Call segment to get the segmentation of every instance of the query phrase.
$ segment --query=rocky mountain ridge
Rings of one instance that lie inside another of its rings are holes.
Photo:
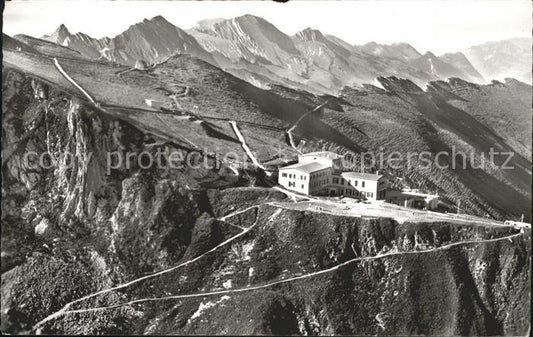
[[[471,82],[479,83],[483,83],[484,81],[483,77],[479,74],[463,55],[447,55],[442,57],[438,57],[428,51],[427,53],[417,58],[413,58],[409,62],[412,66],[423,71],[431,74],[437,78],[441,79],[445,79],[453,77],[457,78],[461,78]],[[456,64],[456,66],[451,64]]]
[[[401,59],[405,61],[410,61],[419,57],[422,56],[416,49],[407,43],[394,43],[390,45],[385,45],[374,42],[370,42],[360,47],[365,51],[373,55]]]
[[[318,93],[336,94],[345,86],[358,86],[364,83],[370,83],[378,76],[391,75],[410,79],[422,87],[431,80],[459,77],[471,82],[484,83],[484,79],[464,55],[422,55],[407,43],[397,43],[390,45],[383,45],[372,42],[362,46],[354,46],[333,36],[328,36],[309,28],[289,37],[263,18],[251,15],[244,15],[237,18],[205,20],[185,32],[159,16],[131,26],[128,30],[114,38],[93,39],[82,33],[72,34],[62,25],[52,34],[43,38],[73,49],[90,58],[102,58],[133,67],[138,60],[150,64],[160,62],[176,53],[183,53],[198,57],[260,87],[266,87],[277,84]]]
[[[74,50],[89,58],[96,59],[103,57],[103,49],[109,44],[111,39],[107,37],[100,39],[96,39],[91,37],[86,34],[79,32],[75,34],[71,34],[65,25],[61,24],[54,33],[48,36],[46,35],[41,38],[46,40]]]
[[[447,53],[440,56],[440,59],[450,64],[452,64],[459,70],[460,70],[470,78],[475,79],[474,83],[484,83],[487,81],[483,77],[475,68],[472,64],[464,54],[460,52],[454,53]]]
[[[369,150],[378,152],[381,145],[389,152],[427,149],[435,153],[456,146],[468,152],[474,151],[475,160],[481,160],[491,147],[499,151],[513,151],[517,153],[509,163],[517,168],[512,172],[487,166],[479,170],[436,170],[423,172],[415,167],[406,167],[390,173],[396,176],[403,176],[409,184],[434,189],[439,185],[443,194],[456,204],[462,196],[457,191],[472,193],[468,201],[462,201],[463,207],[472,213],[500,218],[519,216],[529,208],[528,194],[530,171],[527,166],[531,159],[529,141],[531,125],[522,121],[529,115],[527,99],[531,94],[530,87],[517,81],[481,86],[453,78],[448,82],[431,82],[424,91],[411,81],[392,77],[377,77],[376,86],[367,85],[363,88],[346,88],[340,97],[331,97],[325,113],[307,117],[295,133],[297,143],[300,139],[309,146],[302,150],[311,151],[328,146],[342,153],[352,151],[357,154]],[[107,63],[98,63],[97,69],[92,61],[63,58],[67,72],[73,72],[81,85],[121,116],[127,109],[139,112],[126,114],[128,120],[138,126],[152,131],[157,130],[161,137],[172,139],[175,135],[180,135],[199,146],[216,146],[225,152],[233,150],[236,142],[231,142],[233,131],[226,122],[234,119],[252,125],[249,131],[246,126],[242,132],[255,135],[250,141],[260,161],[270,161],[276,154],[276,147],[293,151],[282,128],[287,128],[309,109],[323,102],[324,98],[278,86],[268,90],[262,90],[238,79],[221,70],[198,59],[175,56],[151,70],[132,70]],[[65,82],[50,62],[33,53],[24,54],[14,51],[17,56],[11,61],[10,51],[5,51],[10,65],[18,69],[16,57],[23,57],[37,76],[59,84]],[[182,110],[192,114],[200,112],[207,120],[199,124],[173,119],[168,114],[155,117],[138,109],[144,106],[147,97],[165,102],[164,107]],[[491,184],[503,184],[497,189],[483,189],[487,184],[472,178],[482,173],[487,175],[483,179],[497,179]],[[181,92],[188,89],[191,96],[176,100],[170,98],[177,89]],[[502,113],[515,116],[502,124]],[[106,91],[99,84],[101,80],[107,82]],[[90,73],[79,72],[88,67],[94,70]],[[99,70],[98,81],[93,76],[95,69]],[[513,194],[517,193],[513,204],[509,203]],[[58,47],[56,52],[63,51],[63,47]],[[22,69],[28,71],[26,64]]]
[[[470,47],[462,51],[471,63],[486,79],[490,80],[494,79],[502,81],[506,78],[514,78],[520,81],[531,84],[532,83],[531,72],[532,49],[531,47],[532,43],[531,36],[527,38],[513,38],[500,41],[487,42],[482,44]]]

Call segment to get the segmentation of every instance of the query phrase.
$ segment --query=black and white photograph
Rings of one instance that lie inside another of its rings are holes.
[[[279,0],[275,1],[13,0],[3,2],[2,46],[1,243],[0,331],[4,335],[45,335],[434,336],[531,336],[532,85],[532,2],[528,0]]]

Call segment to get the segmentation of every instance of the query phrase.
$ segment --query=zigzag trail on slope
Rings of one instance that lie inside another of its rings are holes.
[[[325,106],[330,100],[329,99],[325,101],[325,102],[306,113],[301,116],[288,131],[289,132],[295,131],[294,130],[303,119],[313,112]]]
[[[293,125],[290,129],[287,130],[287,134],[288,134],[291,147],[295,150],[300,154],[302,154],[302,153],[296,146],[294,142],[293,134],[292,133],[303,119],[313,112],[325,106],[329,101],[329,99],[325,101],[325,102],[306,113],[301,116]]]

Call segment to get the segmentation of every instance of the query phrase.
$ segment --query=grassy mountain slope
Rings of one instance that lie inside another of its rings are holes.
[[[140,128],[170,140],[211,151],[218,148],[223,153],[239,149],[228,120],[237,121],[259,159],[267,162],[282,151],[295,154],[286,141],[284,131],[299,117],[321,101],[309,100],[314,96],[301,92],[289,97],[287,89],[281,96],[273,91],[262,90],[232,76],[205,62],[185,56],[175,56],[157,67],[144,71],[136,70],[120,73],[126,69],[113,65],[69,58],[59,59],[64,69],[102,105],[108,113],[124,119]],[[468,148],[487,154],[491,146],[498,151],[513,150],[502,137],[471,114],[450,104],[437,93],[425,92],[411,82],[392,77],[379,79],[388,92],[372,87],[359,90],[348,89],[339,105],[326,109],[325,120],[319,112],[304,119],[297,130],[302,138],[310,140],[310,149],[320,147],[320,143],[356,152],[381,146],[387,151],[397,150],[401,151],[427,149],[434,154],[465,142]],[[498,217],[508,214],[515,216],[529,212],[528,184],[530,180],[529,161],[518,154],[511,162],[518,167],[512,173],[492,168],[474,171],[470,168],[463,170],[437,170],[428,174],[416,168],[410,168],[424,182],[411,182],[414,186],[422,184],[434,189],[438,186],[457,203],[461,187],[467,185],[472,194],[464,202],[469,210]],[[5,62],[20,70],[27,71],[49,82],[59,84],[71,92],[78,91],[57,72],[50,60],[34,53],[6,52]],[[178,98],[179,109],[196,114],[200,120],[195,122],[188,118],[154,112],[144,104],[144,99],[154,99],[163,102],[169,108],[174,105],[170,94],[189,89],[188,97]],[[438,183],[437,178],[443,175],[460,184]],[[492,191],[480,188],[491,181],[499,187]],[[500,95],[505,95],[513,88],[501,89]],[[524,106],[518,105],[515,113],[520,114]],[[501,156],[495,164],[502,164]],[[212,137],[213,129],[218,136]]]

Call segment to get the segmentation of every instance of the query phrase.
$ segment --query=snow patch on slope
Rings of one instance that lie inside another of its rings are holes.
[[[197,310],[188,320],[188,324],[189,324],[194,320],[201,316],[205,311],[225,301],[230,299],[230,297],[226,295],[221,297],[221,299],[215,302],[208,301],[204,305],[203,301],[202,304],[201,302]]]
[[[388,91],[381,83],[376,77],[372,82],[371,84],[376,87],[377,87],[386,91]]]

